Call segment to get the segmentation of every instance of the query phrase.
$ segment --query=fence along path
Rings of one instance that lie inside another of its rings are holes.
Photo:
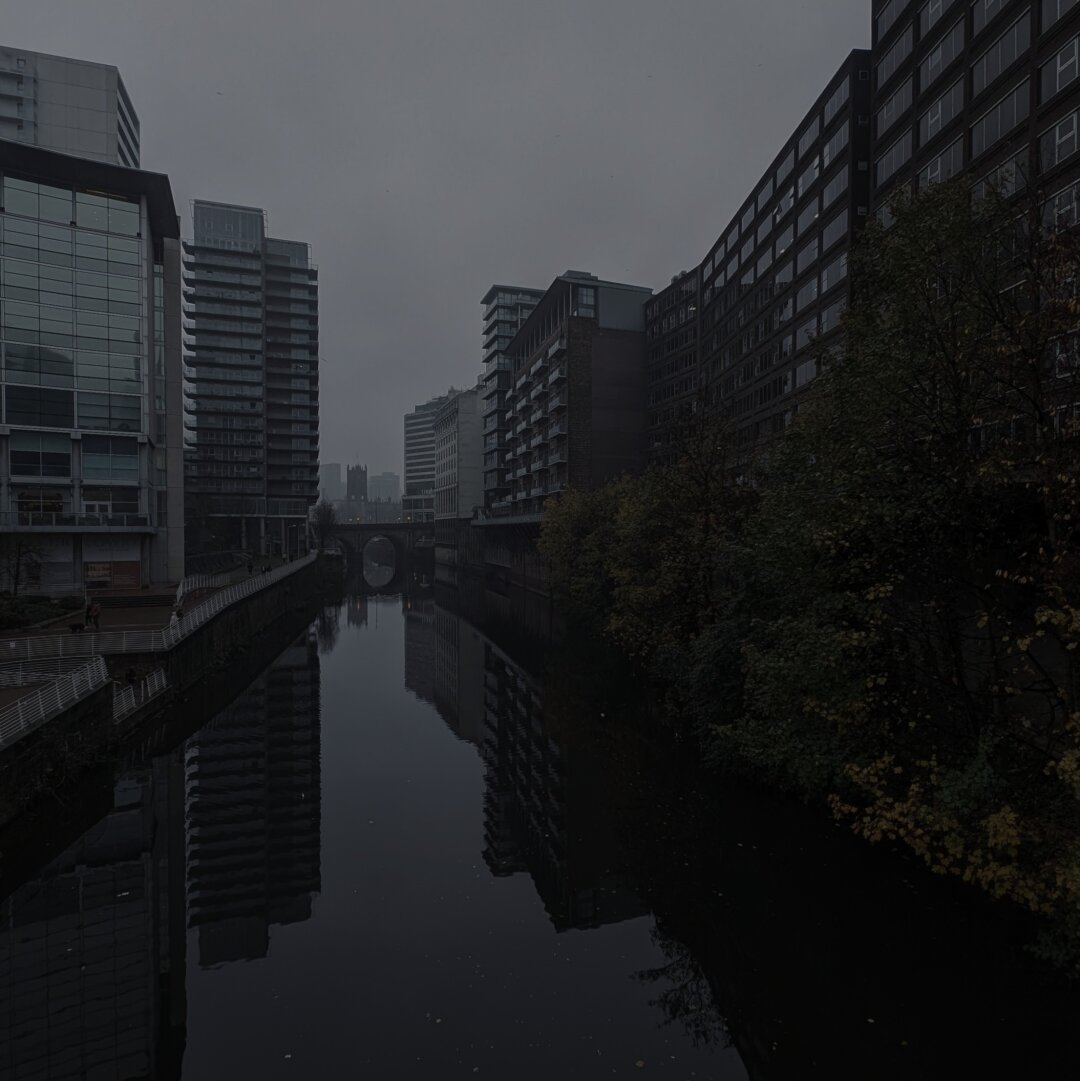
[[[117,690],[114,696],[113,717],[115,722],[119,722],[165,692],[169,686],[164,669],[158,669],[140,683]]]
[[[110,680],[104,659],[100,656],[61,676],[50,684],[18,700],[0,712],[0,749],[5,748],[71,707],[109,684]]]
[[[0,641],[0,664],[51,658],[88,658],[103,655],[167,652],[228,607],[302,570],[316,560],[317,552],[273,571],[255,575],[218,592],[205,600],[183,618],[160,630],[129,631],[19,638]]]

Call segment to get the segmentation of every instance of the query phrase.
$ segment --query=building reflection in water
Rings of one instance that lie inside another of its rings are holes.
[[[456,735],[477,745],[485,767],[483,859],[498,878],[528,872],[556,930],[588,929],[647,914],[647,908],[610,867],[611,855],[617,851],[616,825],[597,779],[603,775],[586,755],[554,737],[544,722],[542,694],[536,682],[500,648],[454,611],[439,605],[432,614],[436,707]],[[408,646],[422,641],[418,632],[407,636],[406,671],[410,669]]]
[[[148,1078],[164,1081],[180,1078],[186,1027],[186,932],[189,923],[198,928],[200,965],[266,956],[270,926],[307,919],[320,884],[319,657],[314,635],[309,634],[290,648],[239,698],[182,747],[122,774],[115,783],[112,810],[31,880],[0,901],[0,1081],[117,1081]]]
[[[416,595],[402,597],[405,645],[404,682],[406,688],[424,702],[435,703],[435,603],[429,592]]]
[[[155,759],[150,767],[123,775],[116,784],[113,809],[32,881],[20,887],[0,905],[0,1078],[24,1081],[75,1081],[86,1078],[178,1078],[183,1049],[185,1014],[185,941],[183,911],[183,812],[181,759],[176,753]]]
[[[312,634],[290,648],[233,704],[188,741],[185,748],[185,800],[187,843],[187,909],[189,926],[198,929],[200,966],[260,958],[268,954],[270,926],[296,923],[310,918],[312,901],[320,886],[320,745],[319,664],[316,638]]]

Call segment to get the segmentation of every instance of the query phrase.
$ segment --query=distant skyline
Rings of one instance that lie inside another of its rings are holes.
[[[155,0],[42,0],[5,11],[1,43],[117,65],[142,123],[142,168],[169,174],[188,237],[191,200],[206,199],[266,207],[271,235],[308,242],[320,271],[322,460],[402,473],[402,417],[451,385],[471,386],[481,369],[481,298],[492,283],[506,281],[543,288],[568,267],[657,289],[702,257],[850,49],[870,44],[870,0],[758,0],[752,5],[686,0],[677,8],[634,0],[549,1],[540,7],[517,0],[401,0],[381,6],[321,0],[316,10],[274,0],[192,1],[182,6]]]

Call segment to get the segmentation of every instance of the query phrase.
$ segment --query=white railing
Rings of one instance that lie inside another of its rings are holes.
[[[21,662],[11,665],[0,665],[0,688],[21,687],[51,682],[70,672],[80,662],[54,659],[45,661],[29,662]]]
[[[186,597],[195,592],[211,589],[225,588],[233,582],[233,573],[223,573],[221,574],[208,574],[191,576],[184,579],[178,587],[175,598],[176,607],[180,607]]]
[[[181,619],[160,630],[131,631],[16,638],[0,642],[0,665],[11,662],[61,657],[84,658],[106,655],[168,652],[226,608],[304,569],[318,558],[314,551],[309,556],[272,571],[255,575],[209,597]]]
[[[0,712],[0,748],[9,746],[40,726],[107,685],[109,678],[104,659],[97,657],[88,663],[68,673],[49,685],[20,699]]]
[[[118,722],[140,709],[165,692],[168,687],[167,675],[163,669],[158,669],[144,680],[132,686],[128,686],[114,692],[113,714],[114,722]]]

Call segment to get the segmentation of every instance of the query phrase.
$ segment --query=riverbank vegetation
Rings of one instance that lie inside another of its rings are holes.
[[[738,765],[824,805],[867,840],[902,842],[938,873],[951,874],[1046,917],[1044,951],[1071,967],[1080,964],[1080,535],[1080,420],[1076,417],[1080,247],[1069,230],[1076,205],[1030,198],[1021,209],[996,195],[978,200],[959,182],[896,203],[890,228],[869,224],[851,259],[852,297],[840,346],[818,352],[820,374],[803,395],[787,432],[754,460],[734,452],[726,423],[702,410],[688,424],[680,460],[592,493],[570,492],[546,514],[540,543],[556,591],[575,621],[614,641],[663,688],[671,717],[717,765]]]

